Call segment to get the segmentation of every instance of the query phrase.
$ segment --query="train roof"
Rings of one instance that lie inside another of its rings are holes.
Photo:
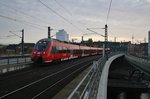
[[[69,42],[63,41],[57,40],[59,39],[47,38],[42,38],[44,39],[40,39],[38,42],[42,41],[53,42],[60,42],[70,44],[77,45],[83,47],[88,47],[90,46],[86,46],[82,45]],[[92,48],[96,48],[94,47],[89,47]]]
[[[54,41],[63,42],[61,41],[56,39],[48,38],[44,38],[39,40],[40,41],[46,41],[50,42]]]

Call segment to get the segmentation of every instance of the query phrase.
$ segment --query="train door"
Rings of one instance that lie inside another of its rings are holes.
[[[52,46],[52,48],[51,52],[52,56],[51,55],[52,59],[52,60],[56,60],[57,59],[57,55],[59,52],[58,53],[58,48],[56,46]]]
[[[84,49],[82,49],[82,56],[86,56],[84,54]]]
[[[73,48],[71,47],[69,47],[70,51],[70,58],[71,60],[74,56],[73,55]]]
[[[70,49],[70,58],[73,58],[73,49]]]

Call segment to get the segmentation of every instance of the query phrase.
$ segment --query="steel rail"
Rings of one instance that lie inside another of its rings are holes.
[[[33,97],[32,98],[32,99],[36,99],[37,98],[42,94],[48,90],[56,85],[62,81],[68,78],[74,74],[75,73],[81,70],[87,66],[91,64],[92,63],[87,63],[89,64],[85,66],[77,69],[78,70],[73,71],[73,72],[62,79],[61,79],[55,83],[44,90],[39,93]]]
[[[13,94],[26,88],[37,83],[39,83],[39,82],[44,80],[57,74],[69,69],[77,65],[81,64],[81,61],[80,63],[74,64],[70,67],[66,68],[54,73],[46,76],[40,79],[33,82],[22,87],[17,89],[2,96],[0,96],[0,99],[3,98],[4,98]]]
[[[79,88],[87,78],[89,75],[95,68],[93,65],[90,70],[88,72],[80,82],[72,92],[67,98],[67,99],[71,99],[75,93],[76,93]],[[86,90],[89,85],[92,78],[94,74],[93,72],[90,76],[89,80],[86,85],[80,96],[80,98],[83,97],[84,94]],[[101,58],[96,62],[100,63],[101,59]]]
[[[84,76],[84,77],[77,86],[72,92],[67,99],[71,99],[71,98],[81,85],[88,76],[90,74],[91,70]]]

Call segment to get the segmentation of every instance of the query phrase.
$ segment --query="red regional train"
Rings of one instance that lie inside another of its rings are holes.
[[[57,60],[66,60],[79,57],[92,55],[101,54],[102,54],[102,48],[99,48],[84,46],[72,44],[67,43],[59,41],[59,40],[47,38],[45,38],[40,40],[35,44],[33,51],[32,52],[31,60],[35,62],[33,63],[44,63],[51,62]]]

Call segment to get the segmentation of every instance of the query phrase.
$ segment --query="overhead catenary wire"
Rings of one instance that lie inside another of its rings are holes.
[[[2,40],[7,40],[8,39],[8,37],[6,38],[0,38]],[[16,40],[17,38],[16,37],[14,38],[10,37],[9,38],[14,39]]]
[[[18,22],[22,24],[23,24],[34,27],[35,28],[40,29],[44,29],[41,27],[48,28],[45,26],[43,26],[33,23],[21,20],[9,17],[8,16],[0,15],[1,18],[3,18],[13,21]]]
[[[56,0],[54,0],[59,6],[65,10],[68,14],[72,16],[72,13],[67,9],[60,3]]]
[[[0,39],[12,38],[17,37],[14,35],[9,35],[5,36],[0,36]]]
[[[8,38],[17,37],[22,38],[22,37],[14,33],[15,32],[22,32],[19,30],[17,31],[8,31],[12,34],[14,35],[12,35],[0,36],[0,39],[4,39]]]
[[[72,17],[72,15],[71,11],[70,11],[67,9],[61,4],[56,0],[54,1],[62,8]],[[78,23],[83,27],[86,29],[87,28],[84,24],[79,21],[76,22]]]
[[[88,28],[86,29],[90,31],[103,37],[105,37],[105,36],[92,30]]]
[[[13,18],[7,16],[1,15],[0,16],[1,17],[12,20],[22,22],[26,23],[37,26],[42,27],[46,27],[48,26],[44,26],[39,24],[33,23],[26,21]]]
[[[16,36],[20,38],[22,38],[22,37],[16,34],[11,31],[8,31],[13,34],[15,35],[13,36]]]
[[[0,2],[0,4],[10,9],[23,15],[27,17],[31,17],[30,18],[39,20],[43,22],[48,22],[44,20],[42,20],[42,19],[37,17],[36,15],[36,17],[24,12],[25,11],[22,11],[16,8],[11,7],[8,5],[4,3]]]
[[[85,32],[79,28],[67,19],[58,13],[53,9],[44,3],[40,0],[38,0],[40,3],[51,11],[58,16],[68,23],[72,25],[73,27],[82,32]]]
[[[110,0],[110,2],[107,15],[106,21],[106,25],[107,24],[109,17],[111,8],[112,2],[112,0]]]
[[[29,17],[34,18],[34,17],[25,13],[24,12],[12,7],[8,6],[8,5],[1,2],[0,3],[0,4],[10,9],[16,11],[14,12],[18,12],[24,15]]]

